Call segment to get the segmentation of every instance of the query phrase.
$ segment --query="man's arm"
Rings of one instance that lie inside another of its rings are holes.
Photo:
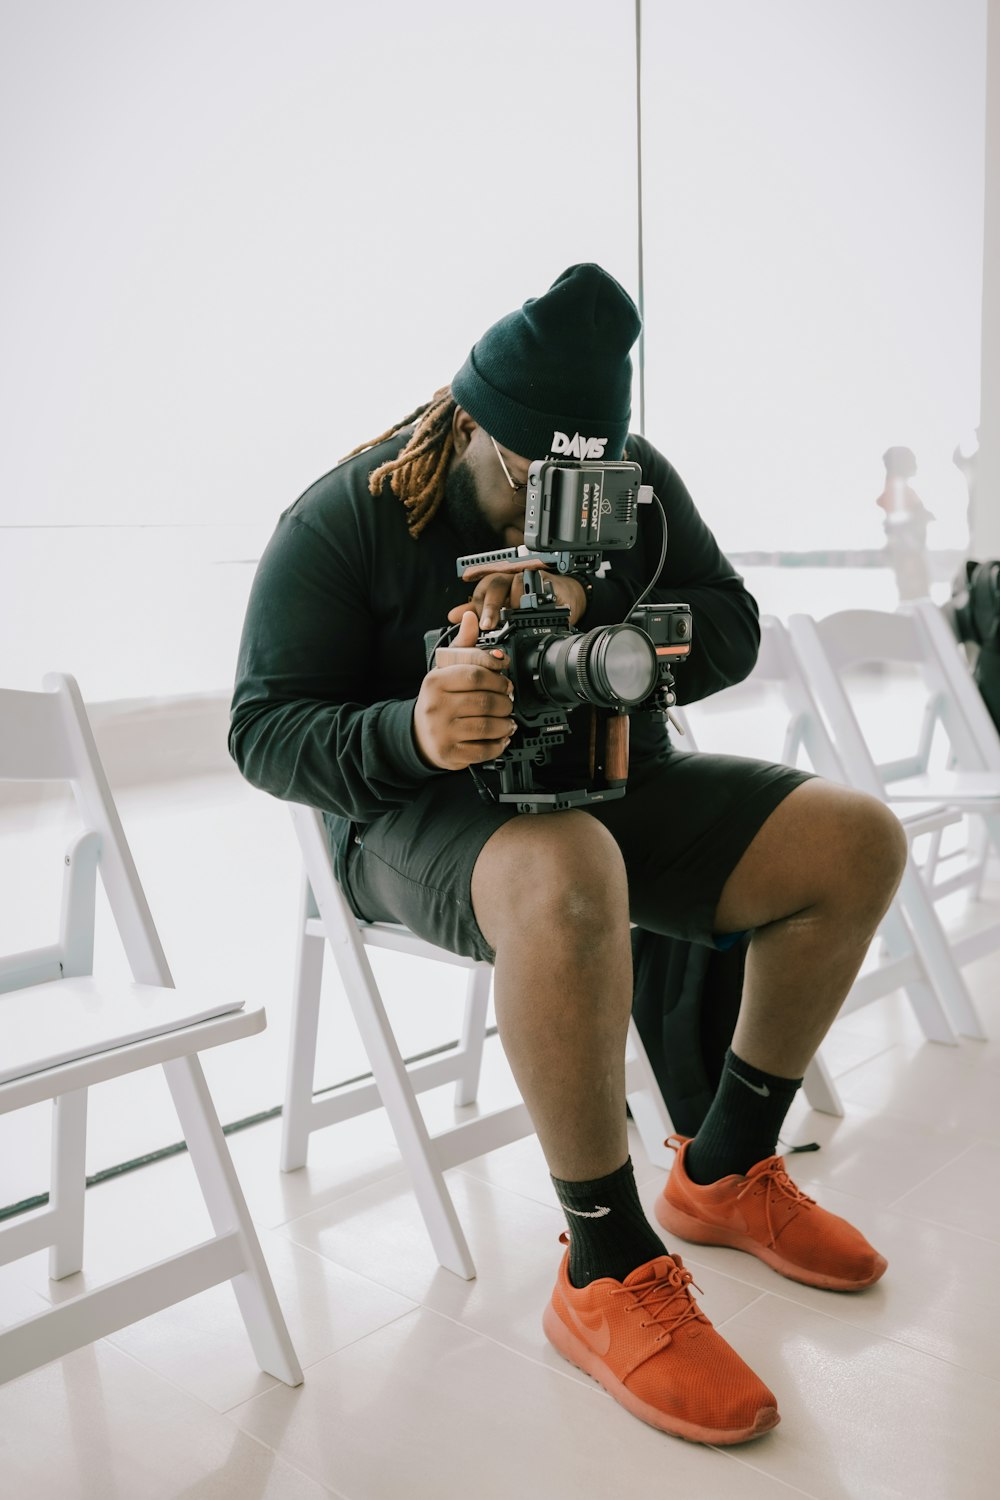
[[[429,777],[491,759],[501,753],[515,728],[504,655],[477,650],[478,622],[470,611],[450,649],[440,650],[429,672],[401,658],[399,639],[381,636],[375,614],[371,542],[363,540],[346,506],[329,537],[293,513],[283,517],[255,576],[242,639],[230,735],[230,750],[247,780],[280,798],[302,802],[362,824],[406,802]],[[387,581],[378,588],[406,588],[394,567],[391,551],[378,556]]]
[[[265,551],[252,586],[240,648],[229,738],[229,750],[246,780],[277,797],[301,802],[362,823],[406,802],[416,787],[440,772],[420,757],[412,732],[415,697],[367,703],[375,673],[372,644],[376,630],[363,581],[364,569],[347,531],[340,549],[293,514],[285,514]]]

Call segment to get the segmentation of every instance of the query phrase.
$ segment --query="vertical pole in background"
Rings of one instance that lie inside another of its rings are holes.
[[[969,553],[976,558],[1000,557],[1000,363],[1000,0],[988,0],[986,47],[985,195],[982,318],[980,440]]]
[[[645,321],[644,288],[643,217],[642,128],[641,108],[642,92],[641,51],[641,0],[635,0],[636,108],[637,216],[637,244],[638,260],[637,305],[643,325],[638,344],[639,415],[638,432],[645,435]]]

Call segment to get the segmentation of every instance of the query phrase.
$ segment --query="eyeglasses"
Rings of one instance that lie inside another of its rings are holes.
[[[495,439],[491,436],[490,438],[506,479],[512,491],[516,492],[526,490],[527,486],[527,481],[519,483],[515,482],[511,475],[505,462],[500,449]]]

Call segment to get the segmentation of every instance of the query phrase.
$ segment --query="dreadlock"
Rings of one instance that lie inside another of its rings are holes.
[[[392,493],[402,501],[408,514],[408,530],[416,539],[437,511],[443,498],[445,478],[454,449],[452,418],[457,405],[448,385],[436,391],[432,399],[395,424],[380,436],[357,447],[344,457],[349,459],[383,442],[416,421],[413,434],[397,456],[374,469],[369,476],[369,491],[374,496],[381,495],[385,478],[390,477]]]

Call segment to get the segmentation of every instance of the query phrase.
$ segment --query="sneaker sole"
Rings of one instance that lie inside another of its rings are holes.
[[[669,1233],[689,1242],[730,1248],[752,1254],[786,1278],[820,1289],[838,1291],[860,1291],[873,1285],[884,1275],[888,1262],[884,1257],[878,1255],[873,1272],[864,1280],[839,1277],[820,1272],[814,1272],[782,1257],[777,1251],[762,1244],[747,1234],[706,1223],[686,1213],[661,1195],[655,1204],[655,1214],[658,1221]]]
[[[761,1408],[752,1427],[721,1429],[702,1426],[670,1416],[636,1397],[608,1368],[604,1362],[569,1329],[549,1302],[543,1314],[543,1329],[548,1340],[564,1358],[595,1380],[620,1404],[634,1416],[646,1423],[669,1434],[689,1441],[718,1446],[738,1444],[760,1436],[773,1429],[781,1421],[776,1407]]]

